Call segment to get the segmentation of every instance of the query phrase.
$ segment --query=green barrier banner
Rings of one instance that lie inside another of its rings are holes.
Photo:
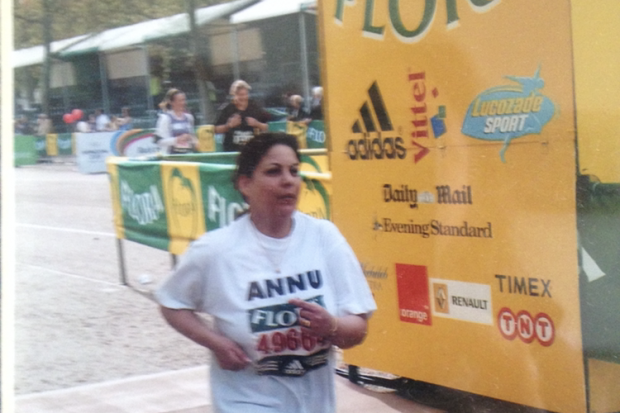
[[[202,203],[205,213],[207,231],[223,227],[233,222],[237,215],[242,212],[247,206],[239,192],[234,189],[232,182],[233,171],[232,167],[226,168],[221,165],[200,165],[200,179],[202,186]]]
[[[281,121],[268,123],[268,130],[272,132],[285,132],[297,137],[301,148],[306,149],[320,149],[326,147],[325,141],[324,122],[321,120],[315,120],[307,124],[300,122]]]
[[[287,132],[287,121],[278,121],[274,122],[268,122],[268,131],[273,132]]]
[[[324,121],[313,121],[309,123],[306,134],[307,149],[311,149],[326,148],[326,136],[324,130]]]
[[[63,133],[61,134],[57,134],[57,143],[56,143],[58,150],[58,155],[72,155],[75,153],[74,148],[74,138],[72,133]]]
[[[122,213],[122,221],[125,233],[125,238],[133,241],[160,249],[167,250],[169,241],[167,234],[167,222],[164,204],[164,195],[159,164],[150,163],[133,163],[125,163],[118,171],[118,197],[120,201]]]
[[[236,160],[236,153],[172,155],[156,161],[129,161],[125,158],[110,157],[107,161],[112,193],[117,237],[126,239],[176,254],[182,254],[192,240],[196,239],[206,231],[216,230],[229,224],[248,207],[242,197],[234,188],[232,178]],[[331,174],[325,173],[327,156],[323,153],[302,155],[301,172],[303,179],[298,210],[321,219],[330,219],[331,215],[329,204]]]
[[[36,139],[34,136],[28,135],[15,135],[14,144],[14,162],[15,166],[28,165],[36,164],[39,155],[38,155],[35,143]]]
[[[48,155],[47,151],[46,138],[45,136],[36,136],[35,139],[35,148],[37,152],[38,156],[43,157]]]

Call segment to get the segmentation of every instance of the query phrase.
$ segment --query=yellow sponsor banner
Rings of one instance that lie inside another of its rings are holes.
[[[294,122],[288,121],[286,124],[286,133],[292,135],[296,137],[298,141],[300,149],[306,149],[307,145],[306,136],[308,127],[305,123],[301,122]]]
[[[57,134],[47,134],[46,137],[46,141],[47,155],[50,156],[57,156],[58,154],[57,138]]]
[[[326,0],[319,3],[319,13],[327,125],[333,181],[333,218],[358,255],[378,304],[365,344],[344,353],[346,362],[503,400],[559,412],[583,412],[586,408],[579,299],[575,201],[575,139],[569,2],[564,0],[511,2],[495,0],[460,2],[428,0],[424,2]]]
[[[119,183],[118,168],[118,162],[124,158],[109,157],[106,163],[107,170],[109,175],[113,211],[114,219],[113,217],[116,236],[119,239],[125,239],[125,230],[123,220],[122,207],[121,207]]]
[[[620,183],[620,91],[620,27],[618,23],[620,13],[620,2],[613,0],[602,0],[595,2],[584,0],[571,0],[575,69],[575,87],[579,149],[579,170],[582,175],[594,175],[601,181],[607,183]]]
[[[165,207],[168,226],[168,235],[170,240],[169,251],[174,254],[183,254],[190,242],[202,235],[206,230],[204,212],[202,204],[202,195],[198,164],[185,164],[179,163],[169,164],[163,161],[160,165]]]
[[[214,125],[201,125],[196,130],[196,134],[198,141],[198,152],[212,152],[216,151],[216,145],[215,138]]]
[[[323,219],[331,219],[330,201],[331,193],[331,173],[304,173],[304,179],[300,191],[298,206],[298,210],[316,218]]]

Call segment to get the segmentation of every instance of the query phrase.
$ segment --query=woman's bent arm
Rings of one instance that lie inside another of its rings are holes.
[[[179,332],[193,341],[212,350],[221,368],[228,370],[240,370],[244,368],[251,362],[249,358],[240,346],[231,340],[212,330],[207,325],[194,311],[186,309],[171,309],[160,305],[161,312],[163,316],[168,323]]]
[[[351,348],[362,343],[366,337],[367,329],[367,324],[366,315],[349,315],[341,317],[334,317],[334,320],[336,327],[334,334],[331,340],[333,344],[343,349]]]

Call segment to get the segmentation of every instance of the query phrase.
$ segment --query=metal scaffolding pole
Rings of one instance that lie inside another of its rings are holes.
[[[303,11],[300,11],[299,16],[300,43],[301,55],[302,83],[303,90],[304,96],[304,107],[309,111],[310,99],[310,91],[309,76],[307,43],[306,34],[305,19],[305,15]]]
[[[237,26],[233,26],[231,34],[231,44],[233,63],[233,76],[235,80],[240,78],[239,51],[238,35]]]
[[[106,114],[110,115],[110,106],[108,86],[108,82],[106,64],[106,60],[105,53],[98,53],[101,80],[102,94],[102,98],[103,108]]]

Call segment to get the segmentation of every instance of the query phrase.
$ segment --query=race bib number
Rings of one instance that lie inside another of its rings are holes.
[[[308,371],[325,366],[328,362],[328,356],[331,345],[330,341],[322,338],[318,338],[302,332],[299,322],[299,308],[289,303],[253,309],[248,311],[251,332],[256,335],[256,351],[259,358],[256,364],[256,370],[258,374],[267,375],[292,376],[302,376]],[[325,307],[322,296],[317,296],[305,301],[313,302]]]
[[[254,137],[254,135],[252,131],[234,131],[233,136],[233,143],[236,144],[242,145]]]

